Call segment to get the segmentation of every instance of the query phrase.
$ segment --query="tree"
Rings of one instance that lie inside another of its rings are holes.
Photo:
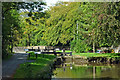
[[[44,7],[41,6],[43,5],[47,5],[43,2],[35,2],[33,3],[24,3],[24,5],[27,4],[27,8],[24,6],[23,5],[23,9],[28,9],[29,11],[30,12],[25,11],[20,13],[23,17],[21,17],[21,25],[23,26],[22,29],[23,34],[21,35],[23,35],[19,42],[20,44],[17,46],[33,46],[42,45],[46,45],[46,42],[44,40],[43,41],[41,37],[43,36],[43,31],[44,33],[43,29],[45,25],[45,22],[46,12],[42,12],[42,11]]]
[[[41,45],[45,45],[45,41],[43,40],[42,39],[43,34],[45,25],[44,24],[45,20],[44,17],[39,18],[41,19],[36,19],[35,21],[34,16],[30,17],[27,17],[21,18],[22,22],[21,20],[22,24],[20,24],[24,27],[21,28],[23,32],[22,36],[23,35],[20,41],[18,42],[20,43],[19,46],[34,46]]]
[[[5,2],[7,3],[1,3],[3,4],[2,8],[3,10],[2,15],[3,13],[2,18],[2,23],[3,21],[2,26],[2,33],[3,37],[2,40],[3,38],[2,43],[3,46],[2,47],[3,58],[7,55],[5,54],[12,53],[12,49],[14,44],[13,42],[16,42],[17,38],[15,35],[20,35],[18,34],[17,34],[20,27],[19,26],[19,18],[18,20],[19,14],[17,10],[16,3],[9,3]]]
[[[48,19],[46,23],[47,27],[46,31],[45,32],[44,37],[48,42],[49,44],[54,45],[58,44],[59,42],[63,44],[63,45],[65,44],[69,44],[66,42],[70,42],[71,40],[75,40],[76,43],[77,39],[79,39],[77,43],[79,43],[79,41],[83,42],[83,40],[85,44],[86,39],[86,35],[89,35],[87,34],[92,33],[94,27],[95,29],[95,23],[91,23],[93,19],[92,19],[91,15],[92,17],[92,10],[90,10],[94,7],[90,7],[93,5],[87,6],[90,4],[88,3],[89,4],[79,3],[65,3],[63,4],[62,4],[58,6],[53,7],[50,12],[50,14],[51,14],[49,19]],[[74,41],[71,42],[74,43]],[[86,48],[85,46],[84,50]],[[92,41],[95,39],[91,40]],[[75,45],[77,44],[72,44]],[[90,12],[87,12],[88,11]]]
[[[74,15],[70,13],[74,12],[75,15],[76,7],[78,7],[74,5],[76,4],[70,3],[66,3],[64,4],[62,4],[58,6],[52,7],[49,13],[50,13],[50,18],[47,19],[46,23],[46,27],[47,27],[43,36],[43,38],[47,41],[49,45],[56,45],[60,43],[64,45],[66,44],[73,39],[74,35],[73,36],[74,31],[71,31],[74,29],[73,25],[74,27],[76,23],[76,19],[74,19],[78,16],[74,16]],[[71,5],[72,6],[67,6],[66,4]]]
[[[119,3],[96,3],[82,2],[80,3],[63,3],[54,7],[51,8],[50,13],[50,18],[46,21],[46,25],[47,29],[45,31],[44,36],[43,38],[51,45],[56,45],[60,43],[65,44],[69,44],[66,42],[71,42],[71,40],[74,46],[75,46],[77,42],[75,41],[78,41],[78,43],[84,42],[87,47],[93,45],[93,52],[95,52],[95,47],[108,46],[108,43],[110,47],[113,43],[118,43],[119,35],[119,21],[117,17],[118,17],[119,13],[119,7],[118,9]],[[110,39],[110,36],[112,36],[112,39]],[[81,45],[80,43],[78,46],[80,49],[79,45]],[[112,34],[109,33],[113,32],[112,33]],[[115,24],[112,24],[113,23]]]
[[[21,15],[19,13],[21,8],[22,9],[27,10],[31,12],[28,12],[28,16],[31,16],[29,17],[33,16],[32,12],[35,11],[36,6],[39,12],[40,11],[43,9],[41,5],[46,4],[43,2],[34,2],[30,3],[18,2],[19,3],[15,2],[13,2],[7,3],[9,2],[5,2],[3,3],[2,4],[2,10],[3,8],[2,12],[3,10],[2,15],[2,21],[3,19],[2,23],[3,21],[2,26],[3,26],[2,31],[3,38],[2,43],[3,47],[2,45],[3,59],[6,55],[7,54],[12,53],[13,46],[17,46],[19,43],[19,42],[23,37],[22,32],[25,32],[21,30],[23,30],[23,27],[25,27],[25,25],[22,25],[21,20],[20,22],[20,17]],[[34,14],[35,18],[38,19],[40,18],[38,17],[42,15],[38,13],[39,14]],[[30,25],[30,21],[29,23],[26,24],[29,24],[28,26],[33,26],[31,25]],[[28,34],[28,36],[30,39],[31,35]],[[30,40],[29,38],[29,40],[29,46],[31,41]],[[30,33],[31,33],[31,31],[27,31]],[[44,14],[43,12],[42,14]]]
[[[99,33],[101,33],[97,35],[102,37],[99,37],[100,43],[101,45],[99,46],[110,46],[114,45],[115,46],[119,45],[120,41],[119,40],[120,36],[118,35],[120,35],[119,31],[120,33],[119,17],[118,19],[119,15],[119,7],[118,7],[120,4],[120,3],[109,3],[105,6],[107,6],[105,10],[102,10],[105,12],[103,14],[99,15],[99,19],[98,17],[99,21]]]

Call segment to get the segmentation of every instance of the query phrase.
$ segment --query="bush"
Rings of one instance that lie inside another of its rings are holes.
[[[71,50],[77,52],[75,53],[85,52],[89,51],[91,49],[83,40],[77,39],[79,40],[75,40],[71,41],[70,46],[71,44]]]

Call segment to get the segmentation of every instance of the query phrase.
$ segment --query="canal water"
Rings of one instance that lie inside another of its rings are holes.
[[[54,75],[52,77],[53,79],[58,78],[108,78],[106,79],[111,78],[117,79],[119,78],[120,80],[120,64],[103,64],[97,65],[96,63],[92,64],[81,64],[83,65],[79,64],[74,64],[73,62],[71,63],[63,63],[59,65],[56,65],[56,67],[54,71],[53,70]]]

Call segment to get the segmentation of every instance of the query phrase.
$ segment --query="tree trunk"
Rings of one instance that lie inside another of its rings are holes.
[[[93,42],[93,53],[95,53],[95,42]]]

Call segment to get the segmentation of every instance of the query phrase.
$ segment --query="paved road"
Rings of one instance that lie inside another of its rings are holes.
[[[2,77],[8,77],[8,78],[12,76],[15,72],[19,65],[20,64],[26,62],[33,62],[33,60],[25,60],[27,59],[27,55],[29,54],[23,53],[16,53],[8,60],[2,61]]]

